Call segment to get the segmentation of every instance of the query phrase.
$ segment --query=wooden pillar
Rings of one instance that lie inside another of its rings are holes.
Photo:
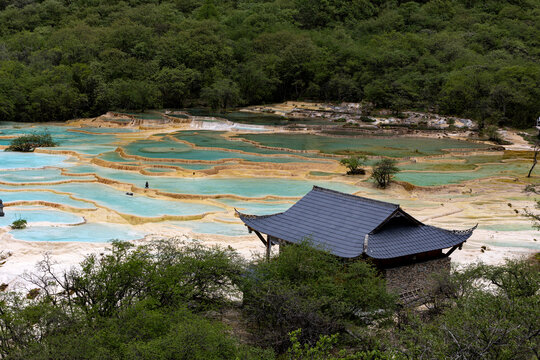
[[[268,237],[267,235],[266,244],[266,260],[269,261],[271,253],[271,250],[272,242],[269,235]]]

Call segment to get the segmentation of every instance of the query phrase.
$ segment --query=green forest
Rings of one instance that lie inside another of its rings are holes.
[[[376,107],[395,110],[416,109],[469,117],[482,123],[527,127],[540,115],[540,2],[536,0],[435,0],[429,1],[369,0],[126,0],[0,0],[0,121],[47,121],[96,116],[110,110],[137,110],[199,106],[222,108],[299,99],[309,100],[369,102]]]
[[[127,242],[117,242],[106,252],[89,256],[78,266],[64,272],[56,271],[56,264],[46,255],[32,275],[25,275],[28,292],[6,290],[0,291],[0,357],[4,359],[37,360],[44,359],[261,360],[338,360],[479,359],[519,360],[538,359],[540,344],[540,257],[508,262],[499,266],[471,265],[458,271],[434,274],[432,287],[424,291],[424,307],[404,306],[394,294],[387,292],[384,280],[367,261],[343,261],[328,253],[316,250],[308,243],[286,246],[279,256],[247,262],[231,248],[206,247],[198,243],[183,244],[175,240],[163,240],[135,246]]]

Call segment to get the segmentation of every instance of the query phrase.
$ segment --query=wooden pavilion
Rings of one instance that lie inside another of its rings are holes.
[[[312,190],[285,212],[262,216],[237,213],[250,232],[254,232],[266,247],[266,255],[270,256],[272,246],[301,242],[308,238],[314,246],[322,248],[341,258],[348,259],[369,258],[386,276],[390,286],[392,282],[403,291],[422,285],[414,284],[422,281],[420,275],[433,272],[440,268],[449,268],[449,255],[462,246],[465,241],[471,236],[476,226],[464,231],[444,229],[424,224],[404,211],[399,205],[343,193],[328,189],[314,186]],[[410,275],[404,276],[404,266]]]

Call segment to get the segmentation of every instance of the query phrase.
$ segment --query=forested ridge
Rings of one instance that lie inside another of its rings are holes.
[[[201,105],[219,108],[296,99],[369,102],[380,108],[426,110],[469,117],[502,125],[529,126],[540,113],[540,0],[434,0],[430,1],[362,0],[286,0],[264,1],[222,0],[0,0],[0,121],[50,121],[98,115],[112,109],[143,110],[153,108],[176,108]]]

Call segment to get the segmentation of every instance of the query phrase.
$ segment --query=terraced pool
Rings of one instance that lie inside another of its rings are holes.
[[[375,155],[393,157],[401,157],[435,155],[443,154],[445,149],[487,149],[488,145],[457,140],[445,139],[402,137],[337,137],[309,134],[296,134],[276,133],[268,134],[244,134],[236,136],[239,139],[246,139],[257,143],[264,146],[280,148],[287,148],[297,150],[317,150],[324,153],[343,154],[354,152],[362,153],[370,155]]]
[[[11,233],[16,239],[27,241],[42,241],[65,242],[108,242],[112,240],[131,240],[143,238],[146,233],[133,229],[133,227],[126,225],[103,223],[89,223],[75,226],[34,226],[19,230],[12,230]]]
[[[349,193],[360,193],[390,201],[399,202],[374,187],[366,178],[341,176],[343,169],[338,167],[339,158],[326,156],[317,152],[332,154],[363,153],[397,158],[402,170],[395,178],[420,186],[433,186],[455,184],[465,181],[495,177],[522,177],[529,169],[530,161],[517,155],[507,159],[503,153],[482,153],[466,155],[467,151],[485,151],[488,145],[450,139],[366,137],[341,137],[296,133],[236,133],[231,139],[225,131],[192,130],[147,133],[133,128],[106,128],[3,124],[0,136],[11,136],[47,130],[61,146],[47,149],[52,152],[68,150],[79,155],[31,153],[27,154],[0,152],[0,198],[7,204],[18,202],[52,206],[5,206],[6,217],[0,219],[0,226],[7,226],[16,218],[26,218],[31,225],[26,229],[10,233],[18,239],[30,241],[67,241],[102,242],[114,239],[126,240],[140,238],[147,234],[137,223],[155,222],[155,229],[191,229],[194,233],[233,236],[246,235],[245,228],[234,215],[234,209],[245,213],[261,215],[285,211],[315,185]],[[230,114],[232,118],[245,116],[247,124],[279,123],[282,119],[271,117],[256,121],[243,114]],[[402,200],[401,204],[426,208],[425,202]],[[161,116],[150,113],[138,117],[153,120]],[[531,230],[521,223],[507,229]],[[0,145],[7,145],[11,139],[1,138]],[[378,159],[374,156],[366,165],[372,166]],[[148,181],[150,189],[145,193],[141,190]],[[174,168],[158,168],[161,164]]]

